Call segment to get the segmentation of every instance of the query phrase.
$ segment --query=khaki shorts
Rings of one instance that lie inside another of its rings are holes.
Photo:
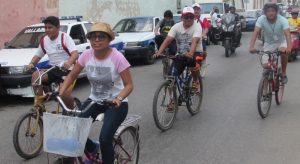
[[[284,42],[271,44],[265,43],[263,47],[263,51],[268,51],[272,52],[280,49],[281,48],[287,48],[287,43],[286,41],[282,41]],[[264,64],[268,62],[268,57],[267,55],[263,55],[262,58],[262,63]]]

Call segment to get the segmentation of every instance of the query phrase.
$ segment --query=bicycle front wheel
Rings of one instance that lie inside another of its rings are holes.
[[[163,67],[163,77],[166,78],[168,76],[170,68],[170,59],[167,58],[169,57],[165,57],[162,59]]]
[[[123,163],[130,164],[138,164],[139,156],[139,139],[138,130],[132,127],[127,127],[123,130],[122,130],[115,140],[114,150],[115,152],[115,162],[113,163],[120,164],[125,164]]]
[[[262,77],[262,79],[260,81],[258,89],[257,100],[258,111],[261,117],[262,118],[266,118],[268,115],[270,110],[272,99],[272,86],[267,77]]]
[[[279,105],[282,103],[284,92],[284,84],[282,81],[281,67],[279,70],[278,76],[277,74],[276,87],[275,96],[276,104]]]
[[[201,112],[201,107],[203,96],[203,85],[202,78],[198,78],[198,83],[195,83],[198,85],[193,86],[193,79],[191,76],[188,81],[188,86],[186,91],[187,93],[187,103],[186,101],[187,108],[190,114],[193,115],[197,114],[200,110]],[[196,81],[195,79],[194,81]]]
[[[176,93],[176,87],[169,81],[164,81],[159,87],[156,91],[153,100],[153,114],[154,120],[156,125],[160,130],[165,131],[171,128],[174,122],[177,112],[178,107]]]
[[[22,115],[18,120],[14,128],[13,137],[13,141],[14,147],[16,151],[22,158],[26,159],[30,159],[36,157],[40,152],[42,148],[43,144],[43,123],[41,118],[37,118],[37,114],[33,112],[29,112]]]

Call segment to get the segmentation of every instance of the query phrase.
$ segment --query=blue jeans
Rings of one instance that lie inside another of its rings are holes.
[[[104,113],[104,117],[102,129],[101,130],[99,139],[101,152],[102,156],[103,164],[112,164],[114,160],[113,139],[115,132],[126,117],[128,112],[128,103],[126,102],[122,102],[120,107],[117,108],[112,106],[107,106],[96,104],[95,104],[87,110],[87,111],[80,115],[80,117],[82,117],[87,118],[91,116],[94,121],[100,113]],[[86,150],[89,152],[94,152],[96,146],[92,140],[88,139],[86,145]],[[82,109],[84,109],[91,101],[92,100],[88,99],[82,104]]]

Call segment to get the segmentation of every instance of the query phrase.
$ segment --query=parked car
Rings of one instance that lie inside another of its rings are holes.
[[[156,50],[155,42],[154,37],[155,39],[154,29],[157,23],[159,22],[160,18],[158,17],[149,16],[145,16],[143,17],[134,17],[126,18],[121,20],[114,26],[113,30],[118,33],[120,38],[125,42],[124,47],[124,54],[127,59],[142,59],[144,60],[146,64],[153,64],[154,62],[154,58],[152,57]]]
[[[246,21],[246,29],[244,30],[249,31],[253,31],[255,27],[256,22],[259,16],[260,17],[262,14],[262,10],[258,9],[256,10],[248,10],[246,11],[244,17],[245,15]]]
[[[22,30],[10,41],[5,43],[5,47],[0,50],[0,95],[17,95],[25,97],[32,97],[33,95],[31,85],[31,73],[25,72],[25,66],[30,63],[30,61],[35,54],[39,45],[40,38],[45,34],[44,24],[40,23],[41,24],[36,24],[26,27]],[[60,20],[60,30],[70,35],[74,41],[78,50],[80,54],[85,50],[90,48],[90,44],[86,37],[86,33],[90,28],[92,24],[91,22],[82,21],[75,19],[69,19],[64,17],[64,20]],[[123,43],[120,38],[116,37],[116,39],[111,42],[111,47],[115,47],[119,50],[122,50],[123,46]],[[45,68],[48,64],[49,59],[46,54],[40,61],[37,65],[38,68]],[[80,75],[81,78],[87,75],[84,70]]]

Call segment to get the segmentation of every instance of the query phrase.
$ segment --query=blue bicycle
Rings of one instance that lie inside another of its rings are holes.
[[[178,70],[178,68],[175,63],[180,61],[181,63],[185,62],[186,58],[183,58],[179,55],[175,57],[167,57],[174,61],[171,67],[171,75],[167,76],[165,81],[160,84],[155,93],[153,101],[153,114],[154,120],[156,125],[160,130],[165,131],[169,129],[173,126],[176,117],[178,106],[180,106],[185,102],[187,109],[191,115],[195,115],[200,111],[202,102],[203,94],[203,84],[199,74],[199,76],[197,79],[193,79],[191,72],[189,68],[185,66],[181,68],[183,71]],[[201,60],[196,63],[201,64]],[[179,95],[177,97],[177,90]]]

